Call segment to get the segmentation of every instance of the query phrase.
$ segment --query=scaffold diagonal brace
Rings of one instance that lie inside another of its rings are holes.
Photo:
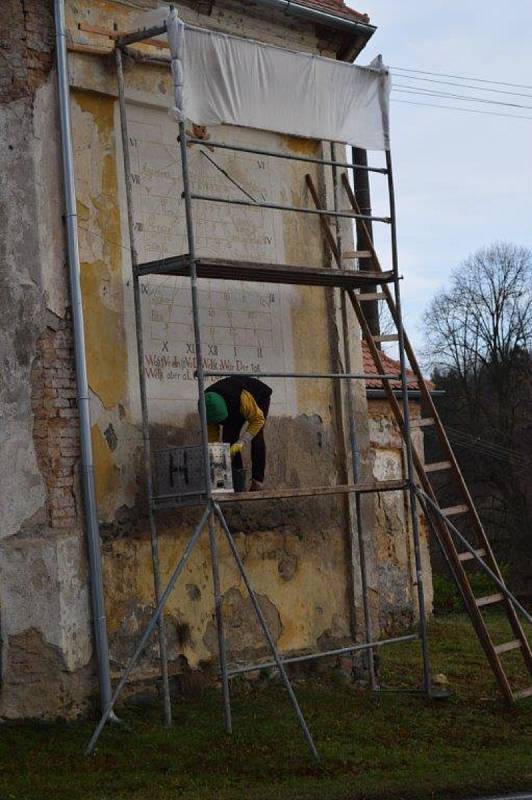
[[[116,703],[128,680],[130,674],[145,648],[148,641],[159,620],[165,606],[195,546],[211,512],[211,508],[207,506],[191,537],[162,594],[159,602],[136,648],[127,665],[121,678],[114,691],[110,701],[103,714],[90,740],[86,750],[87,755],[93,752],[98,739]]]

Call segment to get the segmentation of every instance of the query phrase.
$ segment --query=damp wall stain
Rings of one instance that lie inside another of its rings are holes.
[[[103,95],[76,90],[72,94],[73,107],[76,111],[76,129],[84,132],[82,139],[76,146],[77,186],[80,220],[81,278],[85,316],[86,353],[90,387],[106,407],[112,407],[125,400],[127,389],[127,354],[123,321],[122,277],[122,246],[115,146],[114,113],[114,99]]]
[[[345,591],[343,529],[330,527],[326,532],[313,531],[300,536],[297,530],[271,531],[265,530],[252,534],[235,531],[235,538],[247,571],[252,577],[254,589],[274,620],[278,645],[284,651],[297,651],[312,647],[327,630],[335,629],[339,641],[349,636],[348,612]],[[150,567],[150,544],[144,539],[123,539],[107,543],[104,552],[104,579],[107,587],[112,587],[107,596],[107,620],[113,657],[121,662],[146,622],[146,610],[153,607],[153,586]],[[213,598],[208,539],[206,533],[200,540],[167,604],[165,618],[169,641],[169,658],[175,663],[183,656],[192,668],[217,657],[216,637],[213,633]],[[229,641],[232,656],[265,654],[267,649],[233,558],[224,540],[220,537],[220,563],[224,618],[230,632]],[[163,585],[173,570],[188,538],[183,534],[160,536],[160,556]],[[280,566],[288,560],[293,564],[290,573],[281,576]],[[156,663],[157,653],[155,646],[148,654],[147,662]],[[187,632],[185,639],[178,637],[175,629],[183,630],[185,625]]]

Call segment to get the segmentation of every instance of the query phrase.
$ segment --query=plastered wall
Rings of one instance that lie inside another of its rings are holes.
[[[376,505],[377,523],[375,529],[376,533],[378,574],[378,614],[381,630],[389,635],[410,625],[418,616],[415,580],[415,568],[410,511],[407,494],[401,492],[379,495]],[[373,474],[377,480],[399,480],[407,478],[403,441],[386,400],[371,399],[368,403],[371,449],[374,455]],[[427,525],[424,517],[419,515],[420,545],[424,579],[425,605],[427,613],[431,612],[433,595]],[[419,455],[424,459],[422,429],[413,427],[413,443]],[[414,423],[422,416],[419,402],[411,401],[410,406],[411,419]]]

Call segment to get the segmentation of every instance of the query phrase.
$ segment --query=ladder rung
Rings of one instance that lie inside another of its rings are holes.
[[[532,687],[529,687],[515,692],[514,691],[513,696],[514,700],[518,699],[522,699],[527,697],[532,696]]]
[[[369,301],[382,300],[386,299],[386,294],[382,292],[370,292],[368,293],[357,294],[356,296],[359,301]]]
[[[465,505],[458,505],[442,509],[442,513],[446,516],[452,516],[461,514],[469,512],[469,506]]]
[[[522,642],[519,640],[514,640],[509,642],[498,645],[494,647],[495,653],[499,654],[511,651],[522,647]]]
[[[431,417],[426,417],[424,418],[420,418],[416,420],[412,420],[411,425],[412,428],[431,426],[435,424],[435,419]]]
[[[447,461],[443,461],[441,462],[436,462],[425,465],[425,471],[428,473],[444,470],[451,468],[451,462]]]
[[[386,335],[381,335],[371,336],[371,339],[376,343],[383,342],[387,342],[398,341],[398,335],[396,334],[390,334]]]
[[[466,551],[458,554],[458,559],[462,562],[471,560],[476,557],[470,551]],[[475,555],[481,558],[486,555],[486,551],[483,549],[479,549],[475,550]]]
[[[478,607],[492,604],[497,603],[504,600],[504,595],[500,593],[495,594],[486,596],[476,599],[476,603]]]
[[[347,251],[342,254],[342,257],[346,259],[352,259],[356,258],[363,259],[371,258],[372,256],[371,251],[367,251],[361,250],[363,251]]]

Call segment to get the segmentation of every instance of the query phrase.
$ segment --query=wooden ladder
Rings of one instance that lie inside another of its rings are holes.
[[[422,503],[426,514],[433,527],[463,598],[465,605],[485,654],[505,699],[509,702],[532,695],[532,686],[522,690],[513,690],[500,656],[518,649],[528,671],[532,676],[532,655],[531,648],[513,605],[494,582],[494,593],[481,597],[475,597],[466,569],[477,560],[470,550],[458,550],[450,530],[441,515],[448,518],[466,514],[476,540],[473,549],[500,581],[504,580],[473,501],[466,484],[410,342],[403,329],[405,353],[416,379],[423,400],[429,410],[429,416],[421,419],[419,426],[422,430],[429,425],[434,427],[442,453],[442,460],[426,465],[413,447],[413,459],[420,488],[439,509],[440,514],[433,513],[428,503]],[[386,374],[386,369],[377,343],[381,341],[398,341],[398,335],[384,336],[372,336],[363,308],[364,302],[377,300],[386,302],[396,328],[401,323],[388,280],[380,285],[379,291],[370,292],[346,290],[376,368],[379,374]],[[496,603],[502,605],[513,632],[513,640],[500,644],[494,644],[482,611]],[[429,476],[444,470],[451,472],[459,499],[456,505],[441,508]],[[411,434],[405,428],[402,410],[389,380],[383,380],[382,384],[395,419],[404,439]],[[382,268],[365,222],[359,219],[375,273],[383,273]],[[327,220],[322,216],[321,221],[323,233],[338,266],[341,266],[341,258]],[[353,191],[345,173],[340,178],[353,210],[357,215],[361,212]],[[306,175],[306,182],[316,207],[320,207],[319,197],[310,175]]]

